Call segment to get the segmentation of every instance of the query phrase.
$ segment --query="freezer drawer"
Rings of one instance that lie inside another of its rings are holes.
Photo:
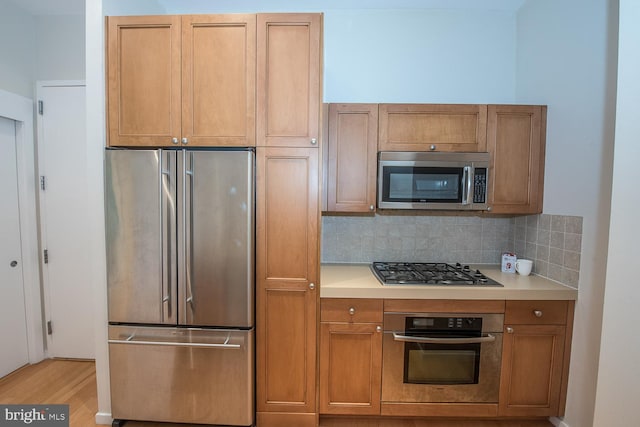
[[[254,330],[213,330],[180,328],[109,326],[109,348],[112,413],[113,419],[250,426],[254,423]]]

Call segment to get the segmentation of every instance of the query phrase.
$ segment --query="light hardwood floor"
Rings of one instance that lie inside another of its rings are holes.
[[[70,427],[96,427],[95,418],[97,407],[95,364],[91,361],[50,359],[36,364],[26,366],[0,379],[0,404],[69,404],[70,420]],[[500,421],[488,420],[484,421],[470,420],[428,420],[412,419],[378,420],[370,418],[358,419],[334,417],[330,418],[321,418],[320,427],[549,427],[553,425],[545,420]],[[189,427],[197,425],[142,422],[127,422],[125,427]]]
[[[0,403],[5,404],[69,404],[70,427],[86,427],[95,425],[95,416],[97,408],[95,365],[93,361],[76,361],[48,359],[37,364],[26,366],[0,379]]]

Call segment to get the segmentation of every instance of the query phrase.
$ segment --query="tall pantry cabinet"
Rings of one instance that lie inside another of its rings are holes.
[[[316,397],[317,360],[316,355],[319,296],[319,226],[320,222],[319,187],[321,87],[322,14],[258,14],[257,21],[257,166],[256,333],[256,418],[258,427],[281,426],[316,426],[318,421]]]

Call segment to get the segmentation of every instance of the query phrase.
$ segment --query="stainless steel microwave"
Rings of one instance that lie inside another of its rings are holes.
[[[490,155],[485,152],[470,153],[442,152],[380,152],[378,160],[378,209],[389,209],[489,210],[487,204],[489,183],[488,174]]]

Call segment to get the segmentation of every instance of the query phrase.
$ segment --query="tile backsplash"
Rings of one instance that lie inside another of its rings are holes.
[[[515,218],[515,234],[514,249],[517,255],[534,261],[534,273],[573,287],[578,288],[581,257],[583,217],[541,214]]]
[[[322,216],[321,262],[350,263],[380,261],[433,262],[460,262],[470,264],[500,264],[502,251],[516,252],[517,256],[532,259],[534,263],[534,273],[577,288],[582,236],[582,217],[543,214],[508,218],[492,218],[472,216],[420,215],[380,215],[374,216]]]

